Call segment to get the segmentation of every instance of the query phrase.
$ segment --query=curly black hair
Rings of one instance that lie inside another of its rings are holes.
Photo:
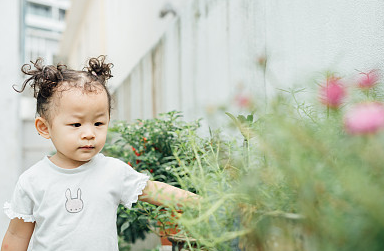
[[[59,87],[63,87],[64,83],[70,85],[68,86],[80,88],[86,92],[96,92],[101,85],[108,95],[109,115],[111,111],[111,96],[106,86],[107,80],[112,77],[111,73],[112,63],[105,63],[106,56],[102,55],[96,58],[90,58],[86,67],[79,71],[68,69],[66,65],[61,64],[53,65],[43,65],[43,58],[38,58],[35,62],[31,61],[31,64],[24,64],[21,69],[23,73],[30,76],[29,78],[25,80],[20,90],[18,90],[13,86],[14,90],[20,93],[23,92],[28,84],[30,85],[34,92],[34,96],[37,100],[37,106],[36,111],[38,115],[49,120],[49,108],[53,94],[57,91]],[[68,89],[59,88],[62,92]],[[31,69],[33,65],[35,69]]]

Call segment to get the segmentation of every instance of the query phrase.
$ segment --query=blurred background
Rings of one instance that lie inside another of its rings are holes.
[[[30,91],[19,95],[12,89],[13,85],[21,86],[23,79],[20,69],[23,64],[40,57],[44,58],[46,64],[65,63],[69,68],[82,69],[88,58],[107,54],[107,61],[114,64],[109,85],[114,97],[113,120],[151,119],[160,113],[176,110],[182,111],[186,120],[205,118],[204,127],[220,127],[221,119],[210,120],[212,114],[221,109],[240,110],[248,105],[251,99],[256,98],[266,101],[280,88],[288,88],[298,84],[313,84],[313,76],[330,70],[346,74],[359,70],[384,69],[384,0],[334,1],[330,0],[316,1],[294,0],[289,1],[269,0],[50,0],[0,0],[1,54],[0,66],[1,90],[0,107],[2,116],[0,154],[0,204],[9,200],[18,177],[23,171],[54,149],[50,142],[38,136],[34,128],[35,102]],[[3,236],[9,221],[1,212],[0,217],[0,236]]]

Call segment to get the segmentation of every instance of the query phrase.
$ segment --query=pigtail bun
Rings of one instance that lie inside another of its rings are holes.
[[[104,63],[106,56],[100,56],[96,58],[91,58],[88,62],[88,66],[81,71],[67,69],[67,66],[60,64],[56,66],[50,65],[43,65],[43,59],[39,58],[34,62],[32,60],[30,64],[24,64],[20,70],[28,77],[23,83],[20,90],[16,89],[13,85],[14,90],[20,93],[23,92],[28,84],[33,90],[34,96],[37,100],[37,106],[36,111],[38,115],[47,118],[50,116],[49,110],[51,105],[51,99],[57,91],[62,92],[70,89],[71,88],[79,88],[87,93],[96,92],[101,89],[97,88],[101,86],[106,91],[108,98],[109,112],[111,108],[111,99],[110,94],[106,86],[106,81],[113,76],[111,74],[112,63]]]
[[[100,57],[94,58],[89,59],[88,64],[88,66],[83,69],[92,75],[96,77],[101,83],[105,85],[106,80],[111,79],[109,78],[114,77],[111,74],[111,69],[114,65],[111,63],[105,63],[105,60],[106,56],[102,55]]]
[[[59,82],[63,80],[62,71],[66,69],[66,65],[56,65],[58,66],[49,65],[43,66],[43,58],[38,58],[35,62],[31,61],[31,64],[24,64],[21,69],[22,73],[31,76],[25,80],[20,90],[18,90],[13,86],[14,90],[20,93],[23,92],[28,84],[33,88],[34,94],[35,99],[40,95],[46,98],[50,97],[55,90]],[[32,64],[33,66],[36,69],[32,69]]]

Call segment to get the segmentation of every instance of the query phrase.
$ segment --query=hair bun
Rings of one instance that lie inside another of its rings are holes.
[[[100,57],[94,58],[89,59],[88,64],[88,66],[84,68],[89,72],[89,73],[99,78],[102,78],[103,82],[102,80],[103,84],[104,82],[114,76],[111,75],[111,69],[113,66],[113,64],[111,63],[104,63],[105,61],[106,56],[105,55],[101,55]]]
[[[63,80],[62,70],[67,67],[60,65],[56,66],[50,65],[43,65],[43,58],[38,58],[35,62],[31,61],[31,64],[24,64],[21,69],[23,73],[30,76],[23,84],[22,89],[17,92],[22,92],[25,88],[29,82],[34,91],[34,97],[36,98],[39,94],[45,97],[49,97],[53,89],[57,86],[58,82]],[[32,65],[33,65],[35,69],[32,69]]]

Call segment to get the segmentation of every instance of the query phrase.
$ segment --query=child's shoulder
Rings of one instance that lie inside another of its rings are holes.
[[[102,155],[102,159],[105,161],[102,165],[102,168],[107,167],[109,167],[107,169],[114,172],[118,172],[120,173],[127,174],[127,173],[131,174],[137,171],[126,162],[120,159],[114,157],[110,157]]]
[[[103,154],[99,154],[101,155],[103,160],[109,165],[112,167],[120,168],[124,168],[128,166],[130,166],[122,160],[114,157],[104,156]]]
[[[44,170],[43,165],[44,167],[44,162],[45,161],[41,160],[39,161],[30,167],[25,170],[19,177],[19,182],[25,183],[26,181],[33,182],[38,177],[43,176],[46,174],[46,170]]]

